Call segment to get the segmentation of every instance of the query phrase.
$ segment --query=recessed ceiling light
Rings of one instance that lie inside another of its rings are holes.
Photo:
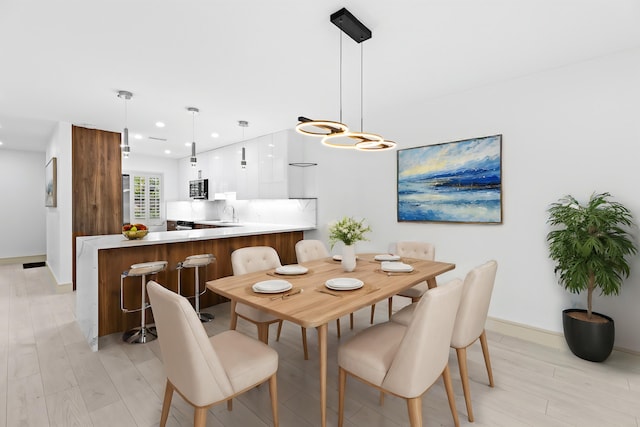
[[[164,151],[165,154],[170,154],[171,152],[171,150],[167,150],[169,149],[165,150]]]
[[[4,142],[0,141],[0,145],[3,145],[3,143]]]
[[[156,126],[160,128],[164,128],[165,127],[165,123],[159,121],[155,123]]]
[[[185,142],[185,146],[190,147],[191,147],[191,142]]]
[[[220,135],[216,132],[213,132],[211,135],[212,138],[218,138],[219,136]]]
[[[144,137],[143,136],[139,134],[135,134],[134,137],[135,139],[140,140]]]

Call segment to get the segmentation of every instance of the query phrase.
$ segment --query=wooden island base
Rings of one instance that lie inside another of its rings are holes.
[[[118,332],[122,332],[140,325],[140,312],[123,314],[120,308],[120,283],[121,273],[128,270],[132,264],[164,260],[168,262],[167,270],[149,278],[172,290],[177,291],[178,272],[176,268],[179,262],[191,255],[211,253],[216,257],[216,261],[200,271],[200,290],[205,289],[205,282],[233,274],[230,257],[234,250],[248,246],[270,246],[276,249],[283,265],[296,263],[295,244],[304,237],[302,231],[276,233],[160,244],[102,249],[98,250],[98,336],[103,336]],[[140,278],[126,278],[124,304],[129,308],[139,307],[141,303],[140,296]],[[182,285],[182,295],[194,295],[194,269],[184,269],[181,275]],[[200,298],[201,308],[227,301],[225,298],[208,291]],[[153,323],[152,311],[147,309],[147,323]]]

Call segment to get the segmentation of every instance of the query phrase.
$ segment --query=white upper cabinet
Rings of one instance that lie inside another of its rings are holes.
[[[304,154],[305,144],[312,142],[292,130],[287,130],[226,146],[206,153],[207,161],[202,163],[202,176],[209,179],[209,199],[213,199],[216,193],[236,192],[236,199],[277,199],[314,197],[315,192],[310,184],[315,182],[311,178],[314,167],[289,166],[290,162],[298,164],[309,161]],[[245,147],[246,168],[241,168],[242,150]]]

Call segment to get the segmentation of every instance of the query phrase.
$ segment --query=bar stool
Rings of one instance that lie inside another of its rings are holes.
[[[130,343],[144,343],[152,341],[158,337],[155,333],[155,328],[146,326],[146,320],[145,311],[152,306],[146,300],[146,276],[154,274],[164,270],[168,264],[167,261],[154,261],[143,263],[135,264],[131,266],[130,270],[126,271],[121,274],[120,299],[120,304],[122,313],[141,312],[141,322],[140,326],[127,331],[123,335],[123,341]],[[124,285],[126,277],[141,277],[141,304],[139,308],[131,309],[124,306]]]
[[[182,262],[178,263],[177,269],[178,271],[178,294],[181,294],[181,270],[185,268],[194,268],[195,273],[194,288],[194,295],[186,297],[189,298],[194,298],[195,302],[195,310],[201,322],[210,322],[214,317],[214,315],[207,313],[200,313],[200,303],[199,299],[206,291],[206,286],[202,292],[199,286],[199,271],[200,267],[205,267],[216,260],[212,254],[200,254],[198,255],[193,255],[188,257]]]

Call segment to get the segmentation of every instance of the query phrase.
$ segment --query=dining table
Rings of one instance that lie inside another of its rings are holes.
[[[431,289],[436,286],[436,277],[455,268],[453,263],[406,258],[396,260],[411,266],[411,271],[385,271],[381,262],[377,260],[381,258],[380,254],[358,254],[355,270],[348,272],[343,269],[340,261],[330,257],[320,259],[300,264],[307,270],[302,274],[280,274],[273,269],[235,276],[230,276],[206,282],[206,286],[209,290],[225,297],[232,301],[232,308],[240,302],[306,328],[316,328],[318,337],[320,388],[320,404],[321,426],[326,427],[327,403],[327,339],[328,323],[341,317],[391,297],[403,290],[425,281]],[[291,287],[285,291],[274,293],[254,292],[254,284],[273,280],[283,280],[289,282]],[[345,290],[341,288],[327,287],[337,279],[347,279],[355,282],[362,281],[361,285],[356,289]]]

